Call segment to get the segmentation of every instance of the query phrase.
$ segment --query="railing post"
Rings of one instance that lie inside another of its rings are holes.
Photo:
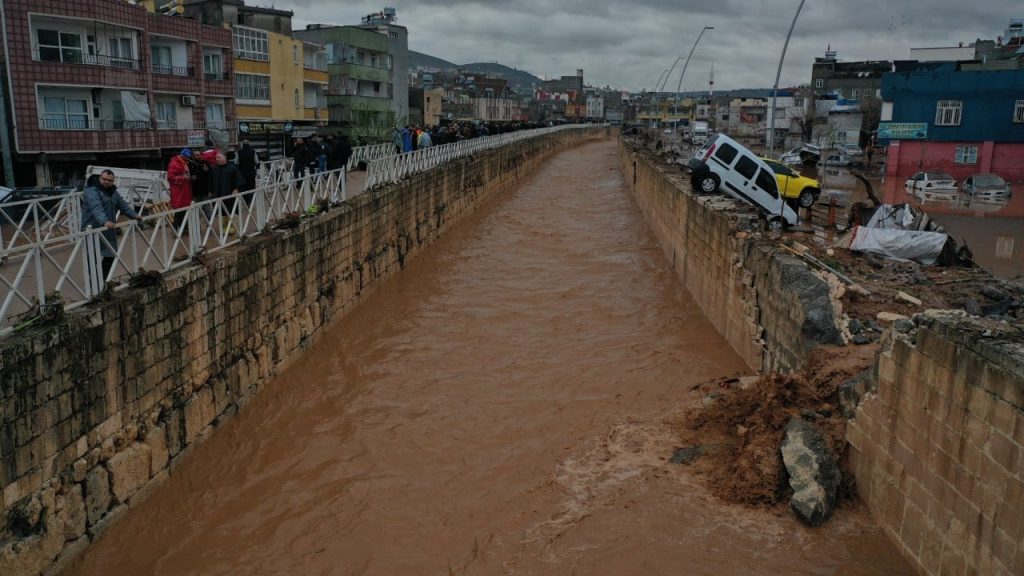
[[[194,256],[199,250],[201,246],[201,231],[200,212],[201,208],[197,204],[192,204],[187,208],[186,217],[189,235],[189,257]]]
[[[103,279],[101,249],[99,238],[100,234],[92,232],[95,230],[91,226],[87,230],[88,234],[83,236],[82,240],[85,244],[85,248],[83,256],[83,276],[86,289],[86,297],[91,298],[98,294],[101,290],[103,285]]]

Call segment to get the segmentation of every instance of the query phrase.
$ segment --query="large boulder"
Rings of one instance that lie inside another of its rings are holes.
[[[822,434],[816,427],[802,419],[794,417],[788,422],[781,452],[788,473],[790,485],[794,493],[790,503],[791,508],[805,521],[812,526],[817,526],[823,523],[831,514],[836,501],[837,491],[841,481],[841,475],[835,459]]]

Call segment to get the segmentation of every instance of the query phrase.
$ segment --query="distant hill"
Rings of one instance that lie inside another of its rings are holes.
[[[534,85],[541,83],[542,79],[528,72],[500,64],[479,62],[459,65],[436,57],[409,50],[409,66],[411,70],[417,67],[437,68],[447,70],[455,70],[460,69],[466,72],[473,72],[503,78],[509,81],[515,91],[524,94],[532,93]]]
[[[445,69],[449,69],[453,70],[459,68],[459,66],[451,62],[422,53],[409,50],[409,67],[411,70],[419,67]]]

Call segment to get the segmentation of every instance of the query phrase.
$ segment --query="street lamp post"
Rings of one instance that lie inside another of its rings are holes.
[[[799,15],[806,0],[801,0],[788,32],[780,58],[773,90],[771,112],[771,116],[769,122],[768,149],[767,156],[772,157],[774,152],[775,134],[774,135],[775,118],[777,111],[777,95],[781,72],[785,56],[789,42]]]
[[[710,26],[705,26],[700,32],[691,49],[687,57],[680,75],[679,81],[677,85],[675,104],[673,115],[678,116],[678,104],[680,97],[680,92],[683,79],[691,57],[704,33],[709,30],[713,30],[715,28]],[[678,117],[676,120],[675,129],[676,133],[678,133]]]
[[[651,99],[652,103],[651,108],[651,112],[652,116],[651,121],[651,128],[655,128],[654,115],[655,107],[657,104],[658,100],[657,96],[659,87],[662,83],[662,79],[665,78],[670,71],[670,69],[664,69],[660,76],[658,80],[655,85],[655,89]]]

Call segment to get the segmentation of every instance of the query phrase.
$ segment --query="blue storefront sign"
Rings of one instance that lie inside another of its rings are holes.
[[[909,123],[887,122],[880,122],[878,127],[877,136],[878,140],[889,139],[909,140],[914,139],[925,139],[927,136],[928,123]]]

